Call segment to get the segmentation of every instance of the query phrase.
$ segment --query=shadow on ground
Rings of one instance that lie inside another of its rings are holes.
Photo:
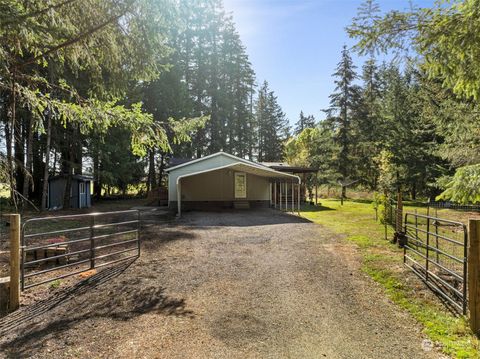
[[[149,228],[143,229],[141,236],[142,244],[142,249],[149,251],[154,251],[159,249],[170,242],[177,241],[183,241],[196,239],[198,237],[191,231],[185,230],[181,228],[177,225],[172,225],[170,224],[166,226],[157,226]]]
[[[319,204],[315,206],[311,205],[304,206],[302,209],[303,211],[312,212],[317,212],[330,211],[334,211],[335,209],[330,207],[324,206],[323,206]]]
[[[246,227],[285,224],[298,224],[313,223],[309,220],[299,216],[271,209],[258,209],[238,210],[227,209],[219,211],[196,211],[186,212],[182,214],[182,218],[177,221],[177,225],[193,226],[197,229],[208,229],[212,227]]]
[[[5,317],[0,320],[0,338],[5,338],[0,345],[0,350],[10,357],[28,357],[34,354],[36,350],[42,347],[45,338],[52,337],[59,338],[65,332],[85,321],[105,318],[117,321],[127,321],[146,313],[192,317],[193,313],[185,308],[185,303],[183,299],[175,299],[167,296],[163,287],[156,285],[145,285],[139,277],[135,280],[123,279],[119,276],[133,263],[128,262],[105,269],[91,277],[59,292],[46,299],[23,308]]]

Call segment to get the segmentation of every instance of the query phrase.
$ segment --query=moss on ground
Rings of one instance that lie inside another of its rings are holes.
[[[440,345],[444,353],[456,358],[480,358],[479,341],[468,328],[468,323],[464,317],[456,317],[438,303],[430,301],[418,295],[414,289],[402,278],[402,264],[403,258],[401,249],[385,240],[385,231],[384,226],[375,221],[373,206],[365,201],[359,202],[346,201],[342,207],[338,200],[322,200],[322,206],[306,206],[301,213],[304,217],[322,225],[339,234],[344,234],[348,240],[358,245],[362,258],[362,270],[383,287],[388,297],[396,304],[410,313],[417,321],[423,325],[424,332],[431,340]],[[442,211],[442,215],[452,217],[456,219],[464,215]],[[410,206],[406,210],[411,210],[416,207]],[[389,230],[389,239],[393,231]],[[420,213],[426,209],[419,209]]]

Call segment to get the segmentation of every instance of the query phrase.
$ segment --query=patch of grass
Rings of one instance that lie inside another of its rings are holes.
[[[50,288],[52,289],[56,289],[60,287],[61,285],[61,281],[59,280],[55,280],[50,283]]]
[[[384,226],[374,221],[375,214],[371,204],[365,201],[346,201],[342,207],[339,200],[322,200],[322,207],[306,206],[302,212],[303,216],[330,229],[334,232],[341,234],[345,234],[347,239],[357,245],[362,256],[362,270],[383,287],[386,294],[393,302],[410,313],[424,328],[424,333],[433,341],[439,344],[442,348],[443,352],[456,358],[480,358],[480,343],[470,330],[466,319],[462,317],[456,317],[439,304],[418,296],[413,289],[402,279],[403,265],[403,250],[385,240]],[[442,210],[442,216],[449,218],[462,218],[464,214],[452,213]],[[412,211],[418,208],[410,205],[405,210]],[[389,230],[388,239],[392,238],[392,230]],[[423,213],[427,209],[421,208],[418,213]]]

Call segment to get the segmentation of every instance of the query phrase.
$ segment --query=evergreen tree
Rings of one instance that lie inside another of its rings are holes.
[[[352,59],[346,46],[344,46],[341,55],[341,59],[333,75],[335,78],[335,92],[330,97],[330,108],[326,111],[329,116],[328,121],[331,125],[335,134],[335,141],[339,148],[339,152],[337,160],[337,166],[340,176],[339,180],[343,183],[346,183],[348,179],[355,176],[355,167],[352,159],[355,143],[354,123],[360,97],[360,88],[354,82],[357,77]],[[342,185],[342,198],[346,196],[346,188]]]
[[[192,157],[205,155],[222,150],[242,156],[250,155],[255,139],[252,123],[252,94],[255,80],[253,71],[244,47],[236,30],[231,16],[225,14],[221,1],[215,0],[186,0],[178,4],[180,26],[178,32],[172,35],[172,47],[175,49],[173,63],[180,75],[180,79],[185,85],[188,116],[210,115],[210,120],[205,128],[194,134],[192,146],[174,147],[175,156]]]
[[[455,179],[463,179],[465,174],[480,177],[478,170],[478,147],[479,140],[477,107],[479,103],[480,93],[479,30],[478,1],[467,1],[439,2],[428,8],[413,7],[404,11],[393,10],[379,15],[378,5],[372,0],[367,0],[360,10],[358,15],[347,30],[350,36],[357,40],[356,48],[361,55],[374,52],[393,52],[404,55],[398,58],[410,61],[409,53],[413,50],[421,66],[422,77],[427,78],[429,83],[421,81],[419,94],[423,101],[420,110],[426,118],[430,118],[431,122],[427,126],[437,126],[436,135],[443,138],[444,144],[438,147],[440,155],[451,162],[451,168],[459,172]],[[447,187],[447,197],[465,201],[476,197],[477,187],[456,186],[454,181],[445,180],[440,182]],[[454,188],[460,190],[457,197]],[[464,181],[463,184],[475,182]]]
[[[379,69],[373,57],[371,57],[363,66],[361,75],[362,85],[359,104],[357,104],[355,128],[356,138],[355,154],[356,168],[360,182],[371,189],[376,189],[378,177],[377,165],[374,159],[374,154],[378,154],[383,149],[384,135],[384,123],[381,111],[382,95],[382,89],[383,83],[381,78]]]
[[[299,135],[302,131],[308,128],[314,128],[315,126],[315,118],[313,115],[305,116],[302,110],[299,117],[299,119],[295,125],[294,133],[295,135]]]
[[[270,90],[267,82],[265,80],[258,93],[255,115],[259,138],[258,142],[257,157],[258,161],[278,161],[282,159],[283,151],[283,144],[289,136],[288,122],[281,108],[273,91]]]

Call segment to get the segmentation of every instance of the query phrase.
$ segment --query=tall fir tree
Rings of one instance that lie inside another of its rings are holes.
[[[256,125],[258,129],[258,142],[257,157],[258,161],[278,161],[282,159],[283,153],[283,144],[289,136],[289,131],[288,122],[285,115],[280,106],[274,92],[269,89],[268,81],[264,81],[258,93],[255,115],[256,119]]]
[[[296,122],[294,132],[295,135],[299,135],[301,132],[307,128],[314,128],[315,126],[315,117],[312,115],[305,116],[302,110],[300,113],[299,120]]]
[[[354,83],[357,78],[356,67],[345,44],[341,54],[341,59],[333,75],[335,79],[335,92],[330,95],[330,106],[327,112],[330,122],[335,134],[335,141],[338,146],[339,150],[337,161],[338,172],[341,178],[339,179],[342,183],[346,183],[348,179],[355,177],[355,167],[352,159],[352,155],[354,151],[355,141],[354,125],[360,97],[360,87]],[[346,187],[342,185],[342,197],[346,197]]]
[[[382,82],[379,69],[373,56],[364,63],[361,76],[362,84],[360,95],[360,99],[356,113],[357,117],[355,132],[356,134],[355,159],[357,172],[361,183],[371,189],[375,189],[377,185],[378,177],[377,165],[372,154],[376,154],[381,151],[384,138],[384,130],[381,111],[382,95]]]

